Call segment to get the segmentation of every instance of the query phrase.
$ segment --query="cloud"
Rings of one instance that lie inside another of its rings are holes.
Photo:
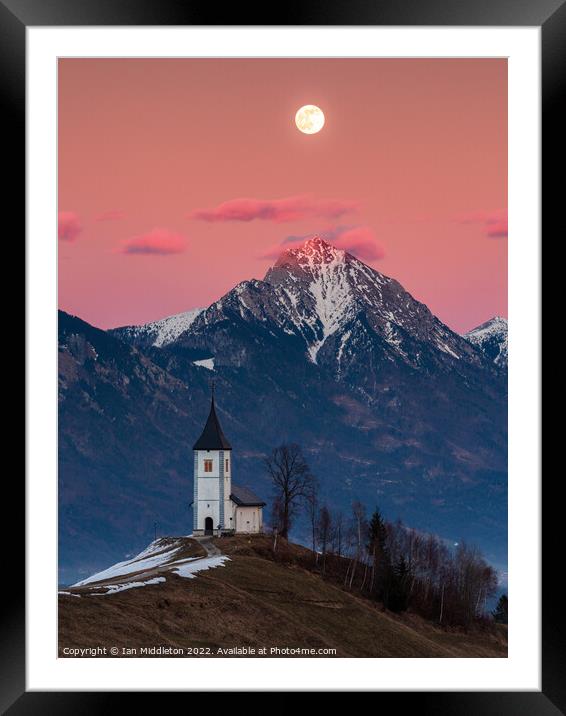
[[[310,218],[317,218],[336,219],[348,213],[356,211],[359,207],[358,202],[329,199],[316,199],[307,195],[300,195],[274,200],[264,200],[249,198],[234,199],[223,203],[212,209],[203,209],[192,212],[189,217],[193,219],[210,222],[240,221],[245,222],[256,220],[270,221],[280,223],[295,221]]]
[[[334,239],[329,239],[336,247],[345,250],[361,259],[368,260],[378,260],[384,258],[385,254],[385,249],[377,240],[373,231],[369,226],[356,226],[349,228],[341,228]]]
[[[82,231],[82,227],[78,216],[73,212],[62,211],[58,213],[58,238],[63,241],[74,242]]]
[[[483,226],[486,236],[493,238],[504,238],[508,237],[508,221],[506,209],[499,209],[492,212],[478,212],[461,215],[457,220],[463,224],[479,224]]]
[[[494,222],[488,225],[487,229],[487,233],[488,237],[493,237],[497,238],[502,237],[508,237],[508,224],[507,220],[503,220],[499,222]]]
[[[165,255],[178,254],[184,252],[186,248],[186,241],[185,237],[181,235],[162,228],[155,228],[149,232],[122,241],[115,252],[136,255]]]
[[[95,217],[95,221],[100,222],[109,221],[120,220],[125,218],[125,213],[120,210],[109,210],[99,214]]]
[[[384,258],[385,252],[383,247],[378,241],[370,226],[340,226],[323,231],[318,234],[335,247],[346,251],[365,261],[372,261]],[[265,259],[276,260],[286,250],[297,248],[302,245],[304,241],[317,234],[309,234],[302,236],[288,236],[279,244],[270,248],[259,257]]]

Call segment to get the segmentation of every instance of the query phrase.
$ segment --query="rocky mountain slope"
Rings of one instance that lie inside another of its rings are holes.
[[[348,512],[353,499],[360,499],[372,510],[377,503],[390,519],[400,516],[411,525],[456,540],[463,538],[479,544],[489,558],[503,564],[506,559],[506,383],[504,370],[469,341],[453,332],[396,282],[316,237],[300,247],[285,252],[262,280],[246,280],[194,317],[186,329],[156,345],[155,325],[102,332],[67,314],[60,314],[60,446],[62,582],[75,579],[124,554],[124,545],[134,549],[147,541],[155,520],[170,533],[187,531],[191,523],[188,508],[192,493],[191,448],[207,416],[211,377],[216,381],[219,416],[234,449],[234,481],[249,485],[269,502],[271,490],[261,459],[271,448],[288,440],[301,444],[330,506]]]
[[[174,341],[183,333],[188,330],[193,322],[204,309],[200,308],[196,308],[189,311],[171,316],[139,326],[134,325],[130,326],[125,326],[113,332],[115,335],[125,341],[136,345],[140,347],[151,347],[149,346],[161,347]]]
[[[106,647],[108,657],[113,646],[119,650],[115,657],[170,656],[174,657],[259,656],[258,649],[267,647],[266,657],[294,655],[273,653],[271,648],[325,650],[300,656],[357,657],[504,657],[508,654],[505,628],[486,631],[454,632],[445,631],[414,615],[395,616],[382,611],[381,605],[352,593],[321,577],[312,567],[312,556],[309,550],[282,541],[274,554],[271,539],[259,536],[216,539],[214,548],[223,554],[208,557],[199,543],[187,538],[159,539],[134,558],[110,568],[78,585],[61,591],[59,597],[59,653],[61,657],[76,655],[90,656],[89,647]]]
[[[497,316],[478,326],[467,333],[464,336],[468,341],[482,350],[482,351],[494,364],[502,369],[506,369],[508,361],[508,323],[506,319]]]

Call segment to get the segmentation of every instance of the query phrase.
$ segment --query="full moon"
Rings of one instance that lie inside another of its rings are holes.
[[[305,134],[314,134],[318,132],[323,128],[325,121],[324,115],[321,109],[314,105],[304,105],[296,113],[295,118],[295,122],[298,129]]]

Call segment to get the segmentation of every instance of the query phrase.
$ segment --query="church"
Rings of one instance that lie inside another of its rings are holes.
[[[241,533],[246,534],[261,533],[263,528],[263,508],[266,504],[248,488],[238,486],[232,483],[232,448],[223,432],[216,412],[214,392],[213,391],[209,415],[201,435],[193,446],[194,456],[193,534],[197,536]]]

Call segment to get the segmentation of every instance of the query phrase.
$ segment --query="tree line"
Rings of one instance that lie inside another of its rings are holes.
[[[332,509],[321,501],[318,481],[311,472],[300,447],[295,444],[286,444],[274,449],[265,460],[265,466],[274,487],[272,522],[275,549],[278,536],[287,539],[293,522],[301,512],[308,517],[313,566],[324,576],[383,604],[386,609],[395,612],[411,611],[445,626],[467,626],[488,619],[487,604],[496,592],[498,581],[496,571],[486,561],[478,549],[463,542],[449,546],[436,535],[422,533],[405,525],[401,521],[391,522],[385,520],[377,507],[370,515],[360,501],[353,501],[349,515]],[[498,622],[503,620],[500,613],[494,614]]]

